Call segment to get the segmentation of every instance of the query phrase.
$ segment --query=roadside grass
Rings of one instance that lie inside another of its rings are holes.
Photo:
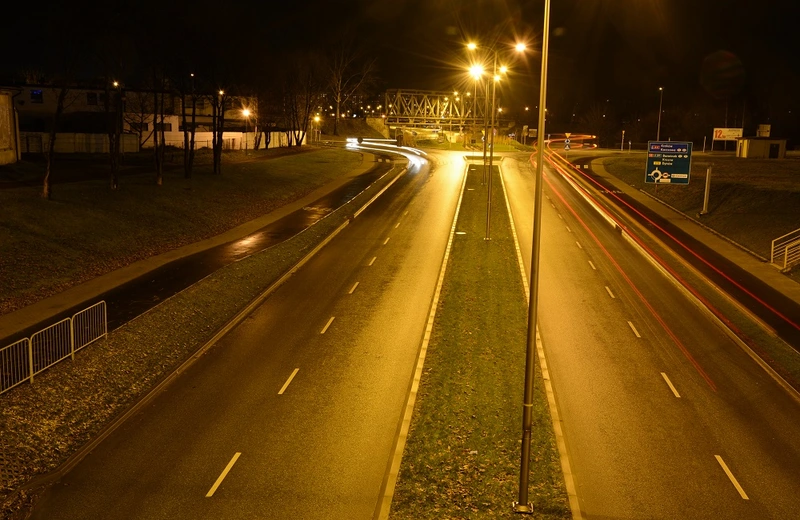
[[[163,186],[155,186],[153,172],[133,174],[122,178],[120,189],[109,191],[106,180],[91,180],[54,185],[52,200],[46,201],[39,197],[39,186],[0,189],[0,314],[7,313],[57,293],[79,283],[142,259],[213,236],[267,213],[304,196],[328,182],[344,175],[360,165],[361,155],[338,149],[328,148],[300,154],[287,155],[268,160],[254,160],[225,164],[222,175],[213,175],[208,167],[197,167],[191,179],[184,179],[182,169],[171,169],[165,172]]]
[[[657,198],[765,258],[769,258],[772,240],[800,227],[800,158],[777,160],[737,158],[731,155],[697,154],[693,158],[690,184],[679,186],[645,184],[645,153],[634,153],[608,157],[603,160],[604,167],[613,175]],[[705,189],[706,169],[712,166],[708,214],[698,217],[702,209]]]
[[[193,354],[249,303],[274,283],[339,226],[359,207],[380,191],[398,172],[394,172],[382,177],[354,199],[293,238],[223,268],[112,332],[105,338],[81,350],[72,361],[67,360],[38,375],[34,384],[23,384],[0,396],[0,462],[0,518],[23,519],[39,490],[22,487],[33,479],[54,470],[99,433],[117,416],[125,411]]]
[[[493,197],[492,241],[484,241],[485,205],[479,174],[470,174],[468,180],[462,206],[456,230],[467,233],[455,235],[414,411],[390,514],[392,519],[485,518],[518,518],[511,505],[518,495],[523,391],[527,321],[527,307],[504,199],[498,177]],[[541,375],[537,368],[530,487],[530,497],[535,509],[534,518],[571,518],[568,501]]]

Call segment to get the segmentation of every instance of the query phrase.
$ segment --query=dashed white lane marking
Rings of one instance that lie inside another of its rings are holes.
[[[278,395],[282,395],[288,387],[299,370],[299,368],[295,368],[294,370],[282,387],[278,393]]]
[[[596,268],[594,264],[593,264],[591,260],[588,261],[588,262],[592,269],[595,270],[596,270]]]
[[[558,214],[559,219],[562,219],[563,221],[563,216],[559,213]]]
[[[637,338],[641,338],[641,337],[634,325],[631,321],[626,322],[628,323],[633,332]]]
[[[334,321],[335,317],[331,317],[327,323],[321,331],[320,334],[325,334],[329,327],[332,323]]]
[[[377,257],[373,257],[368,264],[368,266],[372,266],[375,261],[376,261]]]
[[[462,231],[458,231],[454,234],[459,235],[464,235],[467,233]]]
[[[577,241],[576,240],[576,244],[580,250],[581,248],[582,250],[582,248],[581,244]]]
[[[389,241],[391,237],[387,237],[385,241],[384,240],[383,245],[386,245]]]
[[[565,226],[568,232],[571,233],[572,233],[572,232],[569,226]]]
[[[408,210],[406,210],[405,212],[404,210],[403,216],[406,216],[408,214]]]
[[[680,395],[666,374],[667,373],[661,372],[661,374],[667,384],[677,399],[681,397]]]
[[[555,209],[556,208],[554,204],[552,203],[551,202],[551,207],[553,207]]]
[[[605,286],[605,288],[612,299],[615,299],[615,297],[611,289],[607,286]]]
[[[395,226],[395,230],[396,229],[399,227],[400,223],[399,221]]]
[[[219,486],[225,478],[241,454],[240,452],[236,452],[230,461],[206,495],[206,497],[212,497],[215,492]]]
[[[348,292],[348,294],[353,294],[353,293],[359,284],[359,282],[355,282],[355,283],[352,287]]]
[[[719,455],[715,455],[715,457],[722,468],[736,489],[740,495],[743,500],[749,500],[749,498],[723,460]]]

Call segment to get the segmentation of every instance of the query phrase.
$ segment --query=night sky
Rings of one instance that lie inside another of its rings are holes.
[[[466,69],[470,61],[463,42],[472,39],[504,48],[520,38],[531,46],[525,57],[509,60],[512,73],[501,89],[501,102],[512,112],[537,105],[543,0],[330,0],[235,2],[227,3],[215,1],[177,2],[146,0],[138,2],[98,2],[92,5],[57,2],[30,4],[17,3],[3,21],[4,49],[12,49],[0,71],[6,81],[21,69],[42,68],[60,60],[65,48],[78,49],[84,76],[99,75],[97,54],[109,55],[108,48],[124,57],[126,75],[134,76],[156,57],[219,80],[242,85],[271,73],[290,52],[327,51],[345,42],[360,50],[365,59],[375,58],[378,70],[375,92],[396,88],[448,90],[472,88]],[[748,1],[737,0],[552,0],[548,109],[562,125],[592,110],[605,112],[622,122],[658,111],[658,86],[664,86],[664,108],[669,112],[711,110],[732,124],[744,109],[751,122],[772,122],[793,133],[800,89],[800,42],[796,26],[800,21],[800,2],[787,0]]]

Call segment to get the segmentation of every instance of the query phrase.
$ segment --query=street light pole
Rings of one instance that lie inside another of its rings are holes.
[[[494,51],[493,73],[492,82],[491,127],[489,130],[491,134],[491,138],[489,157],[489,168],[487,180],[487,204],[486,227],[486,231],[484,240],[491,240],[490,232],[491,230],[491,210],[492,188],[493,160],[495,124],[495,117],[496,87],[498,79],[497,74],[497,50]]]
[[[660,95],[659,109],[658,118],[657,137],[656,141],[660,141],[660,132],[661,116],[662,112],[663,92],[663,87],[659,87]]]
[[[539,279],[538,273],[540,252],[543,162],[544,135],[549,38],[550,0],[545,0],[544,9],[544,20],[540,87],[539,116],[537,135],[537,159],[535,181],[534,206],[531,265],[531,278],[529,300],[523,411],[523,429],[521,449],[521,462],[518,500],[513,504],[513,511],[520,513],[533,513],[533,507],[528,498],[533,401],[536,352],[538,291]]]

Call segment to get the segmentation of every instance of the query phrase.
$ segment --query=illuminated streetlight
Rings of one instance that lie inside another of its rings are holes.
[[[491,214],[492,184],[493,161],[495,122],[496,110],[495,112],[496,92],[496,86],[500,79],[500,74],[498,74],[498,51],[494,46],[490,49],[493,53],[493,61],[494,81],[492,87],[492,108],[491,135],[486,137],[490,140],[489,163],[489,168],[487,176],[487,211],[485,240],[491,240]],[[526,49],[524,44],[516,44],[515,49],[519,51]],[[501,66],[499,72],[503,74],[507,73],[508,69],[506,66]],[[484,172],[486,170],[484,165]]]
[[[245,145],[245,155],[248,155],[248,129],[249,117],[251,113],[249,109],[246,108],[242,110],[242,114],[245,118],[245,133],[244,137]]]

